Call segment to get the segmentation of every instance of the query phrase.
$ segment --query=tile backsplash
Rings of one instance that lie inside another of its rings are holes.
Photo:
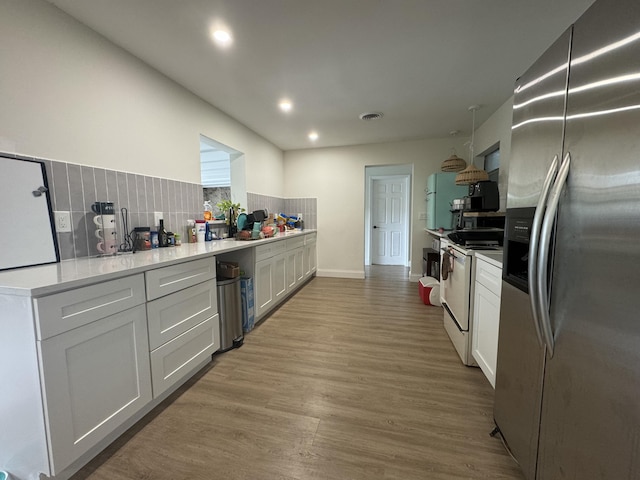
[[[249,193],[247,195],[247,211],[252,211],[265,208],[271,213],[283,213],[289,215],[296,215],[301,213],[305,224],[305,228],[317,229],[317,198],[288,198],[286,199],[264,195]]]
[[[53,211],[71,211],[72,232],[57,234],[61,260],[100,255],[97,246],[99,240],[95,232],[97,228],[93,220],[95,216],[91,209],[93,202],[113,202],[116,215],[116,228],[119,244],[124,241],[123,209],[126,209],[129,233],[136,227],[155,227],[154,212],[162,212],[165,229],[181,235],[187,240],[187,219],[202,219],[203,189],[201,184],[178,181],[162,178],[58,161],[0,153],[0,155],[42,161],[46,167],[49,194]],[[269,212],[295,215],[302,213],[306,228],[317,228],[317,198],[293,198],[287,199],[247,192],[247,212],[267,208]]]
[[[176,181],[168,179],[50,160],[44,160],[50,191],[50,195],[53,211],[71,211],[73,231],[68,233],[57,233],[61,259],[98,255],[97,244],[99,240],[95,235],[96,226],[93,221],[94,214],[91,210],[91,205],[97,201],[109,201],[114,203],[117,221],[118,242],[124,242],[124,230],[121,210],[126,209],[128,216],[128,231],[138,226],[155,228],[154,212],[162,212],[166,230],[181,234],[185,239],[187,219],[202,218],[203,189],[200,184]]]

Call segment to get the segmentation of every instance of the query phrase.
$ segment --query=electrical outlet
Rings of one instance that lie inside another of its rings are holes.
[[[158,226],[160,224],[160,220],[163,219],[164,219],[163,214],[163,212],[154,212],[154,226]]]
[[[426,220],[426,212],[420,212],[419,215],[418,219],[421,220]]]
[[[55,211],[54,214],[56,231],[59,233],[72,232],[71,223],[71,213],[68,211]]]

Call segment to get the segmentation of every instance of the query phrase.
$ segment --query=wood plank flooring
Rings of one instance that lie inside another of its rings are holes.
[[[74,476],[72,480],[179,479],[375,480],[523,479],[515,462],[508,455],[499,440],[488,436],[493,427],[492,414],[493,389],[478,368],[463,367],[443,328],[441,308],[424,306],[418,297],[417,284],[408,282],[403,267],[371,267],[365,280],[320,278],[312,280],[245,338],[243,347],[216,356],[210,367],[193,379]]]

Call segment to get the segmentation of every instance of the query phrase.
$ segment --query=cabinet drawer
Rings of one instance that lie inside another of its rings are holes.
[[[286,250],[290,250],[304,246],[305,240],[304,236],[299,236],[301,237],[287,239],[286,242]]]
[[[317,239],[317,235],[316,233],[312,233],[312,234],[305,235],[304,240],[304,244],[306,245],[315,244]]]
[[[152,350],[183,333],[217,313],[217,296],[216,283],[213,279],[206,282],[157,299],[147,303],[147,311],[150,349]]]
[[[285,251],[285,241],[276,241],[263,245],[255,246],[256,262],[273,257],[274,256]]]
[[[197,284],[209,280],[215,279],[216,275],[216,266],[214,257],[187,262],[171,266],[145,272],[147,300],[152,300]]]
[[[160,395],[178,382],[197,365],[209,357],[220,348],[220,335],[219,316],[217,314],[194,327],[158,348],[150,353],[153,394],[154,398]]]
[[[144,287],[144,278],[142,274],[131,276],[52,295],[34,299],[34,307],[36,315],[37,340],[42,340],[84,325],[141,304],[145,302]]]
[[[483,285],[496,295],[500,296],[501,290],[502,273],[501,269],[482,260],[478,259],[476,267],[476,281]]]

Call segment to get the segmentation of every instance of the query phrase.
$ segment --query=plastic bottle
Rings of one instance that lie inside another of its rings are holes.
[[[211,204],[208,200],[204,202],[203,208],[204,212],[203,216],[205,221],[208,221],[212,219],[212,213],[213,209]]]

